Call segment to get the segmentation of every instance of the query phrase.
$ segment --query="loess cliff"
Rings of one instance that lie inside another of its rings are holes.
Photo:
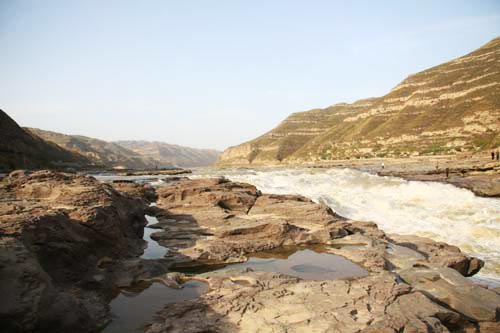
[[[475,152],[500,146],[500,38],[496,38],[472,53],[410,76],[382,97],[359,100],[352,104],[342,103],[325,108],[292,114],[275,128],[254,140],[226,149],[219,159],[219,165],[266,165],[282,163],[298,163],[351,158],[396,157],[425,155],[452,154],[463,152]]]

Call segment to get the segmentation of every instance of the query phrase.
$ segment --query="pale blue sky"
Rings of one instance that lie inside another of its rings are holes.
[[[16,1],[0,0],[0,107],[22,125],[110,140],[125,139],[156,140],[197,147],[221,149],[253,138],[272,128],[290,113],[384,94],[407,75],[465,54],[500,35],[500,1],[277,1],[269,0],[235,1],[99,1]]]

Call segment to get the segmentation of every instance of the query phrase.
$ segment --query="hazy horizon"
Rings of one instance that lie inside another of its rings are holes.
[[[347,4],[335,1],[259,1],[181,2],[151,1],[144,3],[125,1],[18,1],[0,0],[0,42],[3,46],[0,58],[0,107],[21,125],[68,134],[76,134],[110,141],[125,140],[160,141],[177,145],[221,150],[254,138],[268,131],[292,113],[385,94],[408,75],[466,54],[500,35],[500,3],[496,1],[420,1],[416,4],[387,1],[383,3],[357,1]]]

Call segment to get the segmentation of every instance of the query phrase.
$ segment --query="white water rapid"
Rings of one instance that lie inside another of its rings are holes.
[[[392,177],[382,177],[350,169],[292,169],[212,169],[198,170],[195,177],[223,175],[232,180],[251,183],[263,192],[286,194],[300,194],[317,201],[323,201],[339,214],[345,217],[362,221],[372,221],[378,224],[381,229],[388,233],[410,234],[423,236],[458,246],[465,252],[483,259],[487,263],[479,275],[483,277],[500,278],[500,199],[477,197],[470,191],[445,184],[430,182],[408,181]]]

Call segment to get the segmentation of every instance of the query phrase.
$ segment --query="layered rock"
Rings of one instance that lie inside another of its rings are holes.
[[[105,322],[107,312],[106,304],[114,284],[112,277],[102,266],[106,262],[135,257],[142,253],[143,245],[142,237],[145,220],[143,202],[121,194],[108,185],[100,183],[91,177],[45,171],[40,171],[30,174],[19,172],[11,173],[0,186],[1,201],[0,206],[0,285],[2,297],[0,303],[0,325],[2,332],[66,332],[71,331],[86,332]]]
[[[352,104],[342,103],[326,108],[292,114],[274,129],[255,139],[224,151],[219,160],[219,165],[266,165],[284,163],[294,163],[351,158],[386,157],[444,154],[452,154],[462,152],[472,152],[500,146],[500,106],[498,97],[500,93],[500,38],[496,38],[470,54],[410,76],[384,96],[358,101]]]

